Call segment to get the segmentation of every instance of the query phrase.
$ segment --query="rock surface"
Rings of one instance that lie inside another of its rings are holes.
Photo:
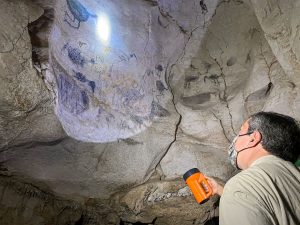
[[[0,176],[0,189],[1,193],[0,206],[0,223],[3,225],[22,225],[26,224],[31,225],[49,224],[66,225],[66,224],[71,225],[83,224],[90,225],[108,225],[119,224],[119,219],[117,215],[110,213],[111,211],[106,211],[110,208],[107,202],[98,202],[97,204],[88,202],[84,204],[60,198],[54,195],[50,189],[37,187],[18,179]]]
[[[1,194],[0,224],[134,224],[177,225],[204,224],[207,218],[216,216],[217,197],[201,206],[197,205],[181,178],[184,171],[196,166],[205,174],[227,180],[234,171],[227,160],[227,147],[243,122],[249,115],[260,110],[280,112],[300,119],[299,73],[299,1],[265,0],[198,1],[164,0],[107,1],[100,4],[97,0],[15,1],[1,0],[0,5],[0,95],[0,184]],[[107,14],[111,25],[110,42],[102,42],[95,30],[104,10]]]
[[[38,73],[33,67],[32,60],[32,55],[30,39],[27,28],[28,24],[39,18],[43,13],[43,9],[27,1],[7,1],[5,0],[0,2],[0,19],[1,23],[0,28],[1,33],[0,40],[0,76],[1,80],[0,87],[0,149],[7,149],[11,146],[31,142],[46,142],[53,141],[62,137],[65,135],[60,123],[54,114],[53,103],[53,97],[45,85]]]
[[[213,11],[207,14],[199,13],[201,6],[196,7],[191,3],[187,4],[188,8],[183,10],[183,1],[176,1],[172,6],[166,1],[156,3],[145,1],[111,1],[101,4],[94,0],[85,1],[84,4],[76,0],[57,0],[55,19],[49,40],[50,46],[50,61],[57,84],[57,95],[56,113],[68,135],[78,140],[94,142],[109,142],[132,137],[152,125],[153,121],[160,117],[168,117],[174,110],[172,103],[173,94],[170,85],[169,70],[181,58],[187,62],[190,58],[181,51],[192,47],[191,43],[198,46],[206,28],[201,29],[199,23],[209,19]],[[196,17],[195,21],[188,13],[190,9]],[[193,32],[196,38],[191,38]],[[177,120],[169,122],[175,124]],[[137,14],[128,13],[131,11]]]

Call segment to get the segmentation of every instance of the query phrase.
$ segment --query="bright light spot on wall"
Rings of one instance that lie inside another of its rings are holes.
[[[101,40],[104,44],[108,43],[108,42],[110,35],[110,23],[108,17],[104,14],[102,14],[98,16],[97,24],[96,29],[97,29],[97,33],[99,36]]]

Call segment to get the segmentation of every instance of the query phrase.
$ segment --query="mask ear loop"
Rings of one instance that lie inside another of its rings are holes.
[[[250,147],[247,147],[237,152],[236,161],[235,159],[236,167],[238,170],[242,170],[241,169],[238,165],[237,160],[239,153],[246,150],[254,147],[258,145],[260,142],[257,142],[254,146]]]

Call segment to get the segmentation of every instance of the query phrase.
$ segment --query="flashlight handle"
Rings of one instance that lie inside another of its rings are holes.
[[[204,191],[205,193],[205,197],[208,198],[211,196],[213,191],[210,185],[205,177],[201,174],[199,181],[201,185],[205,191]],[[206,188],[203,187],[203,183],[206,187]],[[209,191],[206,192],[206,190],[207,190]]]

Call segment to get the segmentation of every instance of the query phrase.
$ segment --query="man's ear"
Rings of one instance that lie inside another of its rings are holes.
[[[253,147],[260,143],[262,138],[262,136],[260,132],[256,130],[250,135],[251,140],[250,141],[250,142],[252,146],[250,147]]]

